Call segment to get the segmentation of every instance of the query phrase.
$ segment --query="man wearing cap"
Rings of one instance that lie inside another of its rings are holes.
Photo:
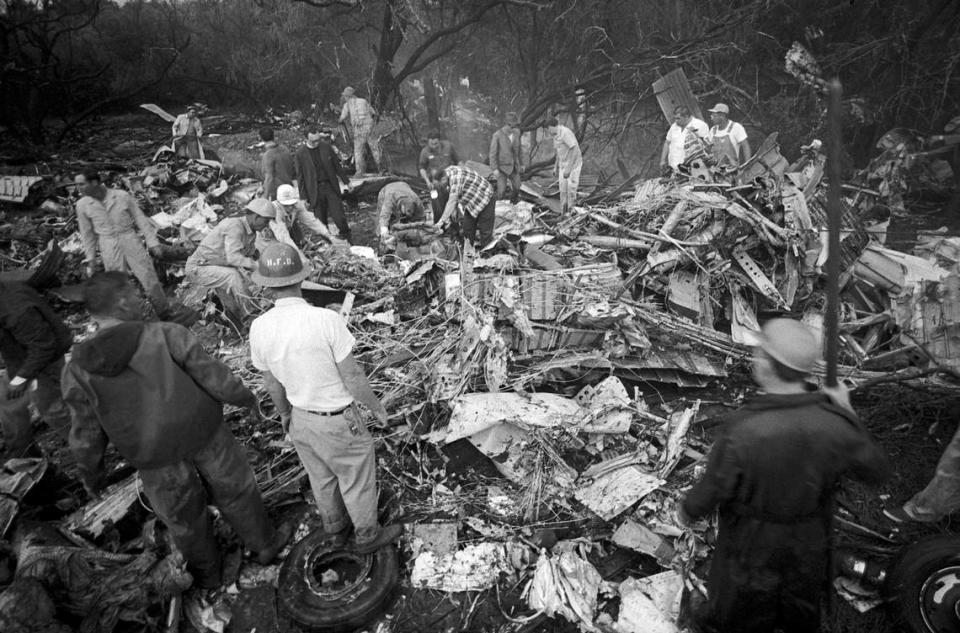
[[[442,133],[438,130],[434,129],[427,132],[427,143],[420,153],[418,163],[420,175],[430,190],[432,217],[436,218],[440,217],[447,202],[446,198],[440,195],[434,187],[429,174],[435,169],[443,170],[447,167],[459,164],[460,160],[456,150],[450,142],[444,139]]]
[[[441,230],[452,221],[458,220],[462,227],[463,239],[481,249],[492,241],[495,218],[495,207],[496,199],[494,190],[491,184],[476,172],[464,166],[450,166],[443,170],[434,170],[430,175],[435,187],[449,197],[442,215],[436,222],[437,227]]]
[[[294,244],[299,247],[303,245],[304,233],[308,231],[318,236],[329,244],[333,242],[332,237],[327,227],[316,216],[308,210],[293,186],[289,184],[281,184],[277,190],[277,199],[273,203],[276,214],[275,222],[282,224],[286,229]],[[270,232],[269,227],[264,233]]]
[[[661,151],[660,162],[661,171],[665,172],[677,169],[687,158],[692,156],[701,143],[705,143],[709,135],[709,129],[705,122],[691,115],[689,108],[683,105],[675,107],[673,121],[669,129]]]
[[[718,103],[708,111],[713,125],[710,129],[709,137],[713,149],[713,153],[718,165],[728,165],[734,167],[738,167],[750,160],[752,153],[747,134],[742,125],[729,119],[729,107],[723,103]]]
[[[187,562],[198,587],[209,589],[221,585],[221,560],[209,504],[217,505],[225,520],[264,565],[274,560],[291,535],[292,525],[276,530],[269,520],[253,472],[242,449],[223,420],[223,403],[248,408],[258,417],[259,400],[226,365],[209,355],[191,331],[174,323],[141,321],[138,298],[123,274],[104,271],[83,283],[83,301],[98,327],[96,334],[76,346],[63,372],[63,394],[72,416],[69,444],[88,494],[96,498],[104,484],[106,448],[112,442],[125,461],[137,468],[144,493]]]
[[[805,382],[819,356],[820,342],[810,329],[796,320],[774,319],[766,323],[758,337],[753,364],[753,377],[763,393],[724,420],[710,453],[704,475],[683,500],[678,512],[683,523],[704,517],[719,509],[719,531],[708,584],[709,602],[701,623],[706,631],[768,632],[777,630],[815,633],[820,630],[820,599],[828,583],[833,499],[840,478],[847,476],[873,484],[881,483],[891,471],[887,458],[852,410],[834,403],[842,401],[846,390],[834,389],[834,394],[813,390]]]
[[[261,160],[261,172],[263,183],[263,194],[269,200],[275,200],[277,196],[277,188],[281,185],[293,185],[295,178],[295,168],[292,154],[286,146],[277,143],[274,139],[274,129],[266,127],[259,131],[260,138],[264,143],[264,150]]]
[[[195,305],[201,303],[210,291],[214,291],[219,298],[228,317],[237,324],[242,323],[244,317],[255,309],[248,277],[249,272],[256,269],[256,262],[254,258],[256,233],[267,227],[276,214],[274,204],[262,198],[256,198],[247,203],[244,216],[225,218],[205,236],[196,250],[188,259],[185,266],[185,284],[188,289],[184,297],[184,304]]]
[[[309,128],[305,131],[306,143],[297,150],[295,157],[295,169],[301,199],[306,200],[321,222],[326,225],[330,219],[336,224],[340,238],[350,242],[351,238],[351,231],[344,213],[340,183],[348,184],[349,180],[348,175],[329,141],[329,136],[323,131],[317,128]]]
[[[88,277],[94,272],[98,249],[104,270],[130,272],[140,283],[158,316],[163,317],[169,312],[169,302],[157,275],[151,256],[160,257],[162,253],[155,226],[140,209],[132,195],[126,191],[105,187],[97,170],[88,170],[74,177],[78,192],[82,194],[76,205],[78,227],[85,255],[85,272]]]
[[[341,124],[349,122],[354,148],[356,176],[360,176],[366,172],[364,150],[369,146],[374,159],[379,167],[381,157],[379,143],[371,143],[371,133],[373,129],[374,118],[377,114],[375,110],[366,99],[356,96],[355,91],[352,87],[346,87],[342,93],[343,107],[339,120]]]
[[[505,196],[508,179],[511,185],[511,203],[515,203],[519,200],[521,171],[521,145],[520,132],[517,127],[519,120],[516,113],[510,112],[505,115],[503,126],[495,132],[491,140],[489,151],[489,165],[495,171],[497,178],[497,198],[502,200]]]
[[[178,115],[172,125],[173,146],[177,155],[185,158],[198,159],[203,157],[199,140],[203,132],[202,124],[198,116],[199,107],[196,103],[188,107],[186,113]]]
[[[425,215],[423,205],[419,197],[406,182],[399,181],[385,185],[378,194],[379,233],[382,240],[389,235],[391,226],[396,223],[421,222],[425,220]]]
[[[300,285],[309,273],[295,249],[282,243],[265,248],[253,278],[255,282],[270,289],[275,301],[274,307],[254,320],[250,330],[251,363],[263,373],[264,383],[307,472],[324,529],[335,546],[342,547],[346,544],[351,522],[355,533],[355,549],[362,554],[371,553],[397,539],[402,531],[399,525],[380,527],[377,518],[376,462],[373,439],[357,405],[366,406],[382,424],[387,421],[387,412],[372,390],[364,372],[352,355],[354,339],[342,317],[330,310],[311,306],[302,297]]]
[[[561,207],[561,213],[565,214],[575,206],[580,175],[582,167],[582,154],[576,137],[569,128],[559,123],[556,117],[552,117],[545,122],[546,129],[553,141],[556,154],[556,170],[558,178]]]

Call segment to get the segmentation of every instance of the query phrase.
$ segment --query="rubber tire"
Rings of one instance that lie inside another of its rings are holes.
[[[889,607],[905,631],[912,633],[930,633],[923,619],[919,602],[920,591],[930,575],[944,566],[960,563],[960,535],[937,535],[925,538],[901,550],[888,567],[884,590],[884,596],[891,601]]]
[[[292,619],[305,631],[319,631],[332,633],[353,631],[362,627],[384,612],[391,602],[399,583],[399,563],[397,553],[393,545],[383,547],[374,554],[374,561],[364,586],[349,595],[337,600],[330,600],[311,591],[303,572],[307,560],[312,554],[338,551],[327,543],[327,535],[321,530],[316,530],[295,545],[281,568],[278,584],[278,602],[284,613]]]

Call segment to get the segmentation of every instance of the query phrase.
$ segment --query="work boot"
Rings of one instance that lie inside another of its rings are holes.
[[[355,548],[356,553],[363,555],[371,554],[383,547],[398,540],[402,534],[403,530],[402,525],[389,525],[391,526],[380,527],[375,537],[369,540],[361,542],[357,542]]]
[[[257,553],[255,558],[260,565],[267,565],[274,561],[289,541],[293,533],[294,526],[289,523],[284,523],[277,529],[274,543]]]

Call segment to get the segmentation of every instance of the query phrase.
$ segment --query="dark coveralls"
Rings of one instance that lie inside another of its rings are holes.
[[[31,397],[47,425],[65,434],[69,427],[69,413],[61,397],[60,375],[64,365],[64,355],[72,346],[72,334],[48,303],[32,288],[22,283],[0,283],[0,356],[6,365],[6,378],[0,378],[0,424],[8,457],[20,456],[28,449],[33,440],[33,432],[28,404]],[[7,400],[8,382],[17,376],[37,381],[36,392],[27,391],[17,399]]]
[[[96,491],[103,485],[104,454],[109,439],[123,457],[138,469],[145,493],[158,517],[165,523],[200,586],[209,587],[219,585],[221,560],[207,503],[207,494],[249,549],[257,552],[272,546],[277,534],[268,518],[252,470],[241,447],[223,423],[222,402],[248,407],[255,404],[255,397],[225,365],[205,352],[198,340],[186,328],[172,323],[131,321],[108,327],[76,347],[63,375],[64,398],[74,417],[69,442],[86,485]]]
[[[889,475],[890,466],[884,453],[853,414],[833,404],[825,394],[814,392],[799,395],[762,395],[729,417],[711,451],[705,475],[686,496],[682,507],[694,520],[719,508],[719,534],[708,581],[709,608],[700,628],[725,633],[770,633],[779,629],[786,633],[814,633],[820,630],[820,599],[829,580],[832,508],[835,487],[844,474],[869,483],[879,483]]]

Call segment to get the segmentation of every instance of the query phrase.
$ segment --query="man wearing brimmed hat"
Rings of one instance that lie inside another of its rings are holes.
[[[381,423],[387,420],[387,412],[372,390],[364,372],[351,353],[355,340],[342,317],[330,310],[311,306],[302,297],[300,284],[309,274],[296,249],[284,244],[273,244],[264,249],[253,277],[255,282],[270,289],[275,299],[274,307],[254,320],[249,331],[252,364],[263,373],[265,386],[308,474],[324,529],[334,544],[341,547],[346,544],[352,522],[355,533],[356,550],[362,554],[371,553],[397,539],[402,531],[400,526],[379,527],[377,519],[376,461],[373,440],[358,407],[358,403],[367,407]]]
[[[376,111],[366,99],[356,96],[355,91],[352,87],[346,87],[342,93],[343,108],[339,119],[340,123],[349,123],[354,147],[355,169],[358,177],[367,172],[366,168],[364,152],[368,145],[378,168],[381,160],[379,143],[370,142]]]
[[[199,140],[203,132],[203,127],[198,115],[202,107],[200,104],[193,104],[188,107],[186,112],[177,116],[172,125],[173,147],[178,156],[194,159],[203,158],[203,155]]]
[[[726,164],[736,168],[750,160],[752,153],[747,134],[742,125],[729,119],[730,107],[723,103],[717,103],[714,107],[708,110],[713,125],[710,130],[709,139],[712,144],[714,157],[720,165]]]
[[[521,135],[518,127],[519,119],[516,113],[509,112],[505,115],[503,126],[492,135],[489,151],[489,165],[494,170],[497,177],[497,198],[502,200],[505,196],[508,179],[511,186],[511,202],[516,203],[519,199],[522,166],[521,159]]]
[[[710,573],[708,610],[701,617],[705,630],[767,633],[776,630],[816,633],[820,629],[820,599],[829,579],[831,526],[834,490],[844,475],[871,483],[881,483],[891,470],[887,458],[852,411],[835,403],[826,392],[814,390],[805,382],[820,355],[821,343],[811,330],[798,321],[776,318],[766,323],[756,339],[753,376],[763,393],[725,419],[710,453],[705,475],[688,493],[679,510],[682,521],[701,518],[719,509],[719,531]]]
[[[255,198],[246,205],[244,216],[225,218],[204,237],[197,249],[188,259],[185,266],[185,283],[187,289],[182,300],[188,305],[200,304],[211,289],[217,294],[228,317],[238,324],[255,308],[248,277],[249,272],[256,269],[255,252],[255,241],[257,232],[262,231],[276,215],[275,206],[264,198]]]
[[[332,243],[332,237],[327,227],[316,216],[308,210],[298,194],[296,188],[288,184],[282,184],[277,189],[277,199],[273,203],[276,214],[276,221],[284,225],[294,243],[298,246],[303,246],[304,231],[308,231],[320,237],[328,243]]]

